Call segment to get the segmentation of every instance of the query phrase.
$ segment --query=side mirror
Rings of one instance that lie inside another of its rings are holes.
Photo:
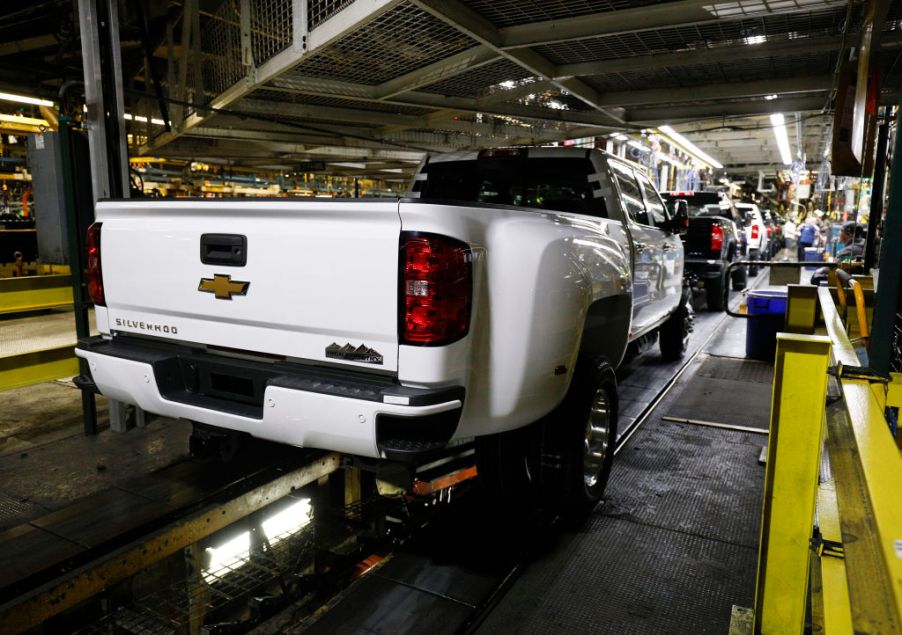
[[[689,221],[688,208],[688,202],[682,199],[678,199],[674,201],[673,210],[673,217],[671,223],[671,230],[673,234],[681,235],[687,233]]]

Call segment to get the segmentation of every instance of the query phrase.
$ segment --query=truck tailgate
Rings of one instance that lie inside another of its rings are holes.
[[[398,352],[398,269],[400,222],[397,201],[358,201],[247,199],[243,200],[218,200],[114,201],[97,203],[97,221],[102,223],[101,258],[110,329],[232,349],[396,372]],[[207,233],[245,238],[246,265],[204,264],[201,259],[201,237]]]

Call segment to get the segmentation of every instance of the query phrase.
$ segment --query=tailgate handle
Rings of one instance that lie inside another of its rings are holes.
[[[202,234],[200,244],[200,256],[202,264],[232,266],[245,266],[247,257],[247,240],[245,236],[232,234]]]

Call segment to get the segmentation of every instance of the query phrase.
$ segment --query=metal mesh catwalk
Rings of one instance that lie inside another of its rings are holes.
[[[213,13],[201,13],[199,50],[171,49],[167,88],[177,98],[211,103],[224,110],[248,107],[248,101],[269,102],[265,112],[294,121],[329,121],[367,124],[367,113],[381,113],[370,122],[372,143],[390,145],[402,129],[442,131],[430,146],[433,151],[482,148],[511,141],[534,144],[569,138],[576,127],[582,137],[616,128],[639,130],[670,122],[687,133],[691,122],[729,117],[759,117],[775,112],[818,113],[828,104],[837,64],[860,33],[864,5],[843,0],[743,0],[724,2],[703,0],[458,0],[449,3],[423,0],[224,0]],[[203,142],[204,153],[230,152],[229,139],[245,138],[229,119],[189,108],[175,112],[184,119],[165,134],[144,133],[149,139],[141,152],[154,154],[178,137],[201,137],[211,128],[218,128],[216,139]],[[320,138],[309,140],[298,130],[293,139],[299,158],[360,160],[363,153],[353,139],[339,137],[326,154]],[[886,40],[885,85],[893,85],[902,67],[894,62],[902,45],[898,7],[893,7],[880,30]],[[478,115],[495,117],[493,129],[476,133],[456,122]],[[785,80],[764,98],[755,82]],[[531,77],[543,84],[533,98],[520,85]],[[694,93],[684,91],[665,102],[660,90],[710,88]],[[183,72],[181,64],[202,65],[203,73]],[[322,110],[297,108],[297,104],[334,108],[327,117]],[[701,142],[717,136],[693,131]],[[788,82],[797,77],[810,79],[800,86]],[[188,85],[168,86],[174,79]],[[173,31],[183,32],[177,19]]]

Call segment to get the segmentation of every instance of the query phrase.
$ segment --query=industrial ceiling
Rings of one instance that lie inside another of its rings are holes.
[[[676,0],[328,0],[185,0],[171,3],[149,2],[122,13],[124,51],[128,46],[129,25],[139,10],[149,19],[153,56],[134,55],[125,97],[134,116],[131,132],[141,138],[141,153],[154,156],[239,160],[246,164],[290,169],[309,161],[327,162],[334,173],[405,177],[424,153],[587,137],[670,124],[730,169],[747,171],[777,167],[780,158],[765,115],[784,112],[793,140],[815,162],[823,154],[840,64],[858,44],[869,4],[843,0]],[[902,76],[902,3],[877,0],[874,50],[881,55],[883,100],[895,99]],[[0,63],[14,63],[24,52],[0,42]],[[156,76],[166,105],[164,110],[149,78]],[[172,129],[161,126],[164,111]]]

